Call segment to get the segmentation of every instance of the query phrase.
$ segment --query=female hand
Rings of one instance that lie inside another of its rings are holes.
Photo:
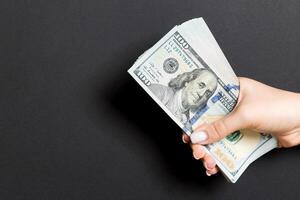
[[[206,169],[206,174],[209,176],[218,172],[218,169],[215,162],[211,156],[204,151],[203,145],[213,143],[222,139],[235,131],[243,129],[251,129],[261,133],[271,134],[278,139],[278,147],[290,147],[298,145],[300,142],[300,94],[277,89],[248,78],[239,78],[240,84],[240,93],[237,105],[232,112],[225,116],[225,117],[210,124],[203,124],[196,128],[190,137],[184,133],[182,137],[185,143],[190,143],[195,159],[201,159]]]

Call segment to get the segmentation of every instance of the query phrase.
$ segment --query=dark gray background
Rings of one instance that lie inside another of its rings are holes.
[[[181,131],[126,72],[138,56],[157,41],[175,25],[195,17],[203,16],[238,76],[250,77],[279,88],[300,92],[299,40],[300,0],[273,0],[179,1],[142,0],[138,1],[112,0],[70,0],[58,1],[2,0],[0,4],[0,199],[173,199],[285,199],[300,197],[300,169],[299,148],[274,150],[250,166],[236,184],[227,183],[222,175],[207,178],[200,162],[193,159],[189,147],[181,142]]]

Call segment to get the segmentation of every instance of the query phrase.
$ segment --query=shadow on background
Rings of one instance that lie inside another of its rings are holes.
[[[207,177],[201,161],[197,161],[193,159],[190,147],[182,142],[181,137],[182,130],[176,124],[133,79],[126,73],[112,81],[116,83],[120,86],[112,91],[111,87],[105,90],[105,101],[112,111],[115,112],[118,117],[126,119],[141,131],[133,131],[129,133],[135,135],[132,137],[145,137],[154,145],[158,148],[162,157],[163,163],[166,167],[165,176],[170,176],[170,179],[174,178],[176,179],[185,185],[198,187],[201,186],[209,187],[213,185],[216,187],[216,179],[225,179],[219,175],[213,178],[211,177]],[[136,134],[143,134],[142,136]]]

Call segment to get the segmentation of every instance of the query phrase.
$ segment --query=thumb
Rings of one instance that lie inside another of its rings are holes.
[[[237,111],[233,111],[224,117],[210,124],[203,124],[196,128],[193,132],[190,137],[192,143],[196,143],[203,144],[203,145],[213,143],[218,141],[222,139],[235,131],[240,130],[246,128],[246,124],[244,123],[243,122],[242,118]]]

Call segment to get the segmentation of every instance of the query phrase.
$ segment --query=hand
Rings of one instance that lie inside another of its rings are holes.
[[[195,159],[201,159],[206,169],[207,176],[218,173],[218,169],[214,160],[209,154],[205,153],[203,145],[213,143],[222,139],[235,131],[243,129],[251,129],[261,133],[271,134],[278,139],[278,147],[291,147],[300,144],[300,94],[277,89],[248,78],[239,78],[240,84],[240,93],[237,105],[236,106],[233,111],[221,119],[209,124],[203,124],[197,127],[190,136],[183,134],[183,141],[186,143],[190,143]]]

